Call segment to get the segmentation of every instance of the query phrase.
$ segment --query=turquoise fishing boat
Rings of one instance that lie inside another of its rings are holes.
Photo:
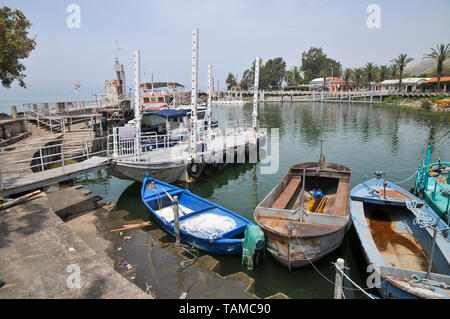
[[[414,192],[418,197],[425,200],[438,215],[442,219],[449,225],[450,223],[449,213],[450,205],[450,162],[442,162],[439,158],[438,162],[430,163],[431,153],[431,146],[428,146],[427,150],[426,159],[421,164],[418,170]]]

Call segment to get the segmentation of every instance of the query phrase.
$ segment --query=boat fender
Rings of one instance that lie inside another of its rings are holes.
[[[191,163],[188,164],[186,168],[187,170],[187,174],[191,177],[195,179],[197,179],[202,175],[204,167],[204,164],[202,163],[195,163],[193,159],[191,162]]]
[[[213,170],[213,164],[205,163],[204,166],[203,173],[206,175],[210,175]]]
[[[215,163],[215,168],[217,171],[221,171],[225,166],[227,164],[223,163]]]

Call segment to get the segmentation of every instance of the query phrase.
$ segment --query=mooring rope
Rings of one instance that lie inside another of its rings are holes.
[[[304,255],[308,261],[318,274],[334,286],[336,285],[335,282],[326,277],[325,275],[320,272],[311,260],[306,253],[305,249],[302,247],[305,245],[302,245],[298,236],[294,235],[298,243],[302,250]],[[375,299],[375,297],[371,295],[364,291],[364,290],[369,289],[373,289],[371,288],[362,288],[357,285],[344,274],[346,278],[348,278],[350,282],[354,284],[357,288],[357,289],[346,287],[343,286],[342,289],[345,289],[355,291],[362,290],[365,294],[371,296],[370,299]],[[296,230],[296,232],[298,228],[300,224],[301,223],[298,223]]]
[[[365,289],[356,284],[353,280],[349,279],[351,278],[345,274],[342,270],[337,267],[336,263],[333,263],[332,261],[332,263],[339,272],[346,278],[356,287],[361,291],[367,296],[371,299],[376,299],[376,297],[366,292]],[[348,289],[349,288],[343,287],[344,288]]]
[[[406,179],[402,181],[397,182],[393,181],[390,181],[395,184],[400,184],[404,183],[408,181],[412,178],[417,174],[419,170],[417,170],[412,174],[414,175],[412,175]]]

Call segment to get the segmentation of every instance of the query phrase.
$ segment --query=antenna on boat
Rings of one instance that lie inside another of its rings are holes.
[[[198,37],[199,29],[194,27],[192,35],[192,77],[191,100],[191,107],[190,130],[190,156],[191,160],[195,158],[196,154],[197,140],[197,101],[198,79]]]
[[[136,121],[135,130],[136,135],[135,140],[136,153],[138,160],[140,160],[141,140],[140,141],[141,135],[141,122],[142,118],[141,114],[140,91],[140,51],[136,49],[134,54],[135,60],[135,82],[134,80],[135,88],[135,100],[134,104],[135,110],[135,117]]]
[[[212,65],[208,65],[208,94],[207,107],[206,118],[208,127],[208,131],[210,134],[211,130],[211,112],[212,86]]]
[[[253,109],[252,116],[252,120],[253,128],[255,132],[258,128],[258,123],[257,119],[258,111],[257,107],[258,105],[258,97],[259,77],[259,67],[260,61],[259,56],[256,57],[255,66],[255,75],[254,90]]]

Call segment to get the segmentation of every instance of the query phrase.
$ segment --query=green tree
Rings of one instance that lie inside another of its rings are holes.
[[[243,74],[240,83],[241,88],[245,90],[247,90],[252,87],[254,87],[255,61],[253,59],[251,69],[246,69]],[[260,65],[260,73],[259,86],[261,82],[261,72],[262,60],[260,57],[259,61]]]
[[[20,86],[26,88],[24,80],[26,76],[24,72],[27,68],[20,62],[29,56],[30,52],[34,49],[36,44],[35,37],[31,38],[28,35],[31,24],[20,10],[13,10],[5,6],[6,7],[0,8],[0,77],[3,87],[10,88],[11,84],[16,80],[18,81]]]
[[[401,54],[396,58],[394,58],[390,61],[393,63],[398,66],[399,74],[399,84],[398,91],[402,90],[401,89],[402,81],[403,71],[407,64],[414,60],[411,58],[407,57],[407,54]]]
[[[286,62],[280,57],[278,57],[273,59],[269,59],[262,68],[260,75],[261,78],[260,85],[262,89],[272,88],[277,87],[281,87],[282,84],[285,78],[286,72]]]
[[[371,84],[377,70],[377,68],[376,64],[372,62],[367,62],[364,68],[364,72],[367,76],[369,90],[371,90]]]
[[[381,82],[385,80],[388,75],[389,71],[389,67],[385,65],[381,65],[379,68],[378,77],[379,81]]]
[[[300,73],[300,69],[296,66],[291,67],[286,73],[285,80],[289,86],[294,86],[298,84],[299,84],[301,77]]]
[[[353,71],[353,76],[356,86],[356,90],[359,90],[362,77],[364,74],[364,70],[361,68],[355,68]]]
[[[398,75],[398,70],[399,72],[398,65],[396,64],[392,64],[390,67],[390,71],[391,77],[396,78]]]
[[[440,79],[442,75],[443,68],[443,64],[446,59],[450,57],[450,43],[446,44],[444,44],[436,45],[436,49],[430,47],[431,53],[425,54],[424,59],[432,59],[436,61],[437,63],[437,90],[440,91]]]
[[[252,85],[252,82],[251,82],[254,76],[250,69],[246,69],[243,73],[240,83],[240,87],[244,90],[248,90]]]
[[[226,79],[227,90],[230,90],[231,88],[236,86],[237,85],[235,77],[232,73],[229,73]]]
[[[301,66],[301,70],[304,74],[305,78],[309,81],[315,78],[321,77],[321,75],[325,73],[329,76],[333,75],[338,77],[341,76],[342,68],[340,63],[330,58],[329,59],[325,53],[324,55],[322,48],[311,47],[308,51],[303,52],[301,60],[302,64]]]
[[[350,68],[345,68],[344,71],[343,75],[345,82],[345,88],[348,92],[349,88],[349,81],[352,76],[352,69]]]

